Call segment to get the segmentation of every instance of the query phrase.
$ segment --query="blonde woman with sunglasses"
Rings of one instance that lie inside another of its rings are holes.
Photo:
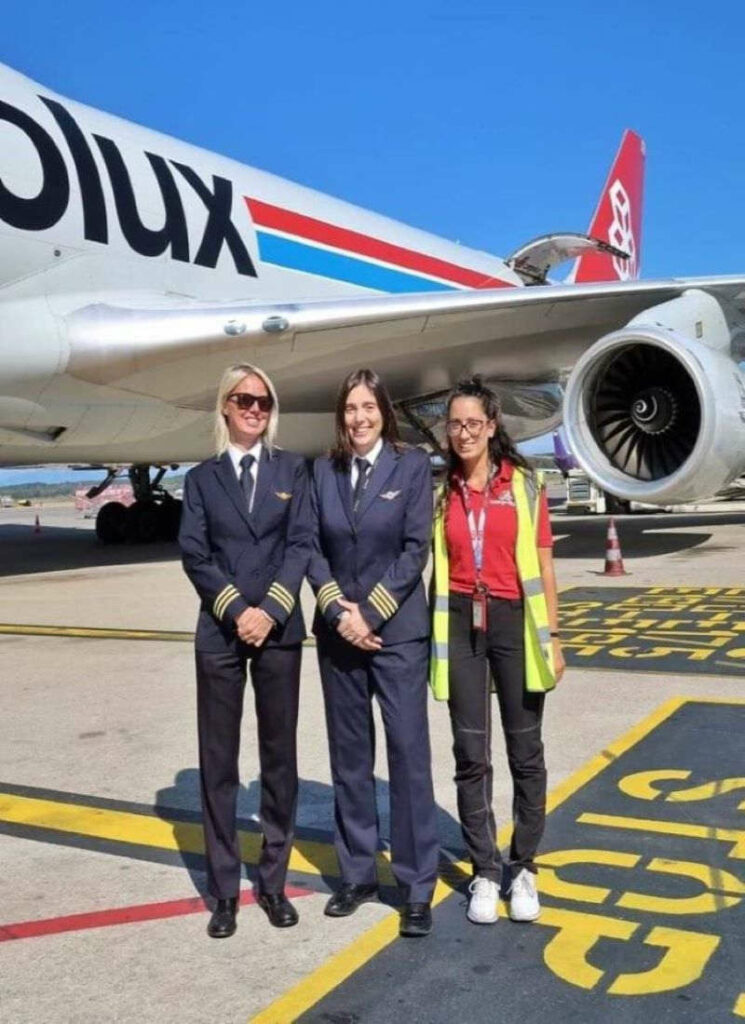
[[[301,647],[306,631],[297,597],[310,556],[311,526],[307,474],[303,457],[276,448],[279,403],[272,381],[261,369],[246,363],[228,367],[219,383],[215,412],[216,455],[195,467],[186,475],[179,541],[185,570],[201,601],[195,640],[200,770],[209,891],[216,902],[207,930],[212,938],[226,938],[236,930],[241,863],[236,827],[239,739],[248,665],[254,692],[260,761],[262,850],[258,868],[258,901],[275,927],[296,925],[298,913],[283,894],[293,836],[298,784],[296,749]]]

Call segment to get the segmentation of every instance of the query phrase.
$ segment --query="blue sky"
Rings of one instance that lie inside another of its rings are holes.
[[[643,277],[744,272],[743,127],[745,4],[722,0],[711,10],[691,0],[645,2],[508,5],[492,0],[407,0],[362,5],[323,1],[255,4],[239,0],[132,0],[118,5],[82,0],[26,0],[4,5],[0,60],[63,94],[472,246],[504,255],[536,235],[556,230],[585,230],[624,127],[632,127],[647,139],[647,167],[642,272]],[[17,477],[0,471],[0,483]]]

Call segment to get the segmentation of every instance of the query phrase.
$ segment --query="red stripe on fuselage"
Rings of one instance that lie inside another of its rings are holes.
[[[175,917],[200,912],[207,909],[205,901],[201,896],[184,899],[124,907],[5,925],[0,925],[0,942],[60,933]],[[312,894],[313,890],[286,887],[285,892],[288,897],[299,897]],[[256,898],[251,890],[243,890],[240,895],[240,905],[255,904]]]
[[[334,247],[349,253],[364,256],[471,288],[480,289],[513,286],[509,282],[433,257],[348,229],[337,226],[248,197],[244,197],[255,225],[284,232],[311,241]]]

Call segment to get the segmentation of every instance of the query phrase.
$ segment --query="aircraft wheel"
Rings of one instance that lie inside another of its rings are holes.
[[[96,518],[95,530],[98,538],[103,544],[113,544],[122,543],[125,538],[125,524],[127,517],[127,509],[121,502],[108,502],[99,509]]]
[[[160,535],[160,539],[167,542],[173,542],[177,539],[181,516],[182,504],[180,500],[167,496],[163,501],[160,507],[161,524]]]
[[[161,513],[160,507],[153,501],[144,502],[136,501],[126,510],[125,535],[128,543],[150,543],[158,539],[160,533]]]

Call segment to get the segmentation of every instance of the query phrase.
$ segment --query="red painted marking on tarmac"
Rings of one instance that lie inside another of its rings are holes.
[[[201,912],[208,908],[202,896],[183,899],[145,904],[10,924],[0,926],[0,942],[95,928],[169,918]],[[314,890],[291,887],[286,887],[285,892],[288,897],[296,898],[313,894]],[[240,895],[240,906],[256,903],[256,898],[252,890],[243,890]]]

